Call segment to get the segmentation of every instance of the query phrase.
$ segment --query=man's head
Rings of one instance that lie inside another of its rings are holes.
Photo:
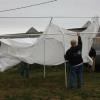
[[[77,45],[77,41],[75,40],[71,40],[71,47],[75,47]]]

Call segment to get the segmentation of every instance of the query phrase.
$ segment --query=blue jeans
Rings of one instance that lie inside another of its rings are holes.
[[[68,84],[68,88],[81,88],[81,87],[83,84],[83,64],[82,64],[78,66],[69,65],[68,68],[68,81],[67,79]]]

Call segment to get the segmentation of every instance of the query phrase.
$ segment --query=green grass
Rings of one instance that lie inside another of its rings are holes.
[[[43,72],[42,67],[39,69],[33,69],[31,72],[30,78],[28,79],[24,79],[21,77],[16,69],[11,70],[1,73],[0,74],[0,100],[100,100],[100,73],[86,73],[85,71],[84,75],[85,83],[83,88],[81,89],[73,90],[69,90],[65,88],[64,74],[64,70],[63,68],[57,69],[57,66],[56,68],[52,68],[48,67],[46,70],[46,77],[47,78],[43,79]]]

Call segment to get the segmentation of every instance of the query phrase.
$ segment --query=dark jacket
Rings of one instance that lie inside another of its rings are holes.
[[[91,57],[94,57],[95,59],[96,55],[96,52],[94,48],[92,46],[91,49],[89,53],[90,58]]]
[[[69,61],[69,64],[73,65],[77,65],[83,62],[81,54],[82,50],[82,43],[81,38],[82,37],[78,36],[78,45],[76,47],[72,47],[66,52],[65,59]]]

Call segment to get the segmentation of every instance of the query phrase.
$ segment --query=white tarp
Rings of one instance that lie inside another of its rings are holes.
[[[91,48],[93,42],[93,38],[95,38],[98,32],[99,28],[99,21],[97,17],[94,17],[91,22],[91,25],[90,23],[86,30],[80,33],[80,35],[82,39],[82,56],[84,63],[90,63],[92,66],[93,61],[92,63],[92,59],[88,56],[90,55],[88,55]],[[70,47],[70,41],[74,39],[75,40],[79,39],[77,37],[77,33],[71,31],[61,28],[60,27],[56,25],[51,23],[51,25],[49,25],[49,29],[48,27],[45,33],[46,34],[50,34],[46,36],[49,36],[47,37],[55,38],[57,40],[62,42],[65,46],[65,51],[67,51]]]
[[[90,64],[91,66],[92,64],[92,59],[88,56],[90,55],[88,55],[90,50],[93,43],[93,38],[95,38],[98,33],[99,27],[99,19],[98,18],[94,18],[93,17],[92,22],[88,27],[86,30],[81,33],[82,43],[83,47],[82,48],[82,55],[84,62],[89,62]]]
[[[21,61],[23,61],[30,64],[36,63],[40,64],[44,65],[42,64],[49,65],[56,65],[60,64],[64,62],[64,56],[63,58],[64,52],[64,48],[61,42],[58,41],[54,39],[50,38],[41,38],[43,39],[39,39],[39,41],[31,46],[29,47],[30,46],[26,47],[16,47],[14,46],[13,48],[13,45],[8,45],[4,43],[1,43],[0,52],[0,71],[3,71],[7,69],[12,67],[13,66],[17,64]]]
[[[0,71],[2,72],[13,67],[15,65],[21,62],[20,61],[20,60],[15,57],[8,56],[4,56],[0,58]]]
[[[76,39],[77,41],[77,37],[76,35],[77,33],[69,31],[51,23],[47,28],[43,35],[38,39],[34,40],[34,38],[18,39],[1,39],[2,44],[1,42],[0,53],[0,71],[3,71],[17,64],[21,61],[23,61],[30,64],[36,63],[44,65],[55,65],[63,63],[65,61],[64,58],[65,51],[70,47],[70,42],[72,39]],[[88,57],[88,53],[91,47],[93,38],[96,36],[96,33],[94,34],[81,34],[82,41],[83,45],[82,50],[82,54],[84,62],[89,62]],[[97,32],[98,30],[99,24],[98,26],[98,21],[95,17],[94,20],[83,33],[85,32]],[[90,38],[92,39],[87,39]],[[64,47],[65,45],[65,49]]]
[[[20,48],[29,47],[36,43],[37,39],[38,38],[31,39],[33,38],[19,38],[15,39],[0,39],[2,42],[9,46],[13,47],[17,48],[15,47]]]

